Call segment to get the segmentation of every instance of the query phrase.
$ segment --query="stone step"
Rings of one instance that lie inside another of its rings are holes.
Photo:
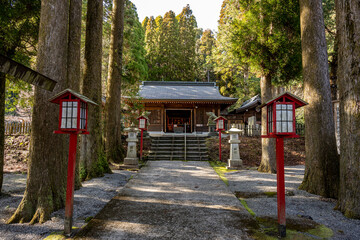
[[[185,160],[183,156],[149,156],[148,159],[151,160]],[[186,160],[195,161],[207,161],[209,160],[208,156],[187,156]]]
[[[185,145],[151,145],[151,148],[154,149],[184,149],[185,147]],[[187,145],[186,148],[189,149],[206,149],[208,148],[204,145]]]
[[[156,137],[151,139],[151,148],[149,158],[149,160],[184,160],[185,150],[185,141],[184,136],[171,136],[167,137]],[[196,160],[207,161],[209,157],[208,156],[207,148],[205,142],[206,137],[192,137],[186,136],[186,160]]]
[[[165,144],[166,143],[162,144],[151,144],[152,147],[172,147],[170,146],[178,147],[182,147],[186,145],[183,143],[175,143],[173,144],[169,143]],[[197,146],[195,147],[199,146],[202,147],[206,147],[206,145],[204,144],[187,144],[187,146],[193,147]]]
[[[177,154],[184,154],[184,151],[180,150],[178,151],[150,151],[150,154],[154,154],[156,153],[157,155],[164,154],[172,154],[170,153]],[[187,154],[196,154],[200,155],[207,154],[207,151],[186,151]]]
[[[150,143],[155,144],[183,144],[186,142],[184,141],[153,141]],[[186,141],[187,144],[205,144],[205,141]]]

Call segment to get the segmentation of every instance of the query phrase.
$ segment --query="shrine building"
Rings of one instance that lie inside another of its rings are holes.
[[[205,113],[212,112],[217,116],[225,109],[236,102],[236,98],[225,97],[221,95],[215,82],[176,82],[154,81],[144,81],[140,87],[139,93],[141,101],[145,107],[145,111],[150,112],[149,118],[150,124],[147,130],[151,132],[180,133],[185,132],[185,123],[187,133],[201,133],[209,131],[208,122],[209,116]]]

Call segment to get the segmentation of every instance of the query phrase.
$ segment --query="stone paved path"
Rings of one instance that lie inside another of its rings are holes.
[[[114,197],[105,207],[77,236],[81,239],[173,239],[250,239],[246,232],[247,226],[252,225],[254,220],[224,183],[220,179],[207,162],[156,161],[149,161],[145,167],[125,186],[118,196]]]

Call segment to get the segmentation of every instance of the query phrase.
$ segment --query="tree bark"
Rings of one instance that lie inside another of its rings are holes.
[[[340,188],[338,202],[338,207],[347,217],[360,219],[360,161],[360,88],[360,44],[359,40],[360,34],[360,28],[359,24],[360,18],[360,9],[359,2],[354,0],[337,0],[336,6],[337,28],[339,35],[339,40],[338,79],[340,98]]]
[[[124,18],[125,6],[124,7],[125,0],[114,0],[113,5],[111,33],[110,53],[109,60],[109,67],[107,89],[105,109],[106,128],[105,131],[106,155],[109,162],[116,163],[120,163],[124,157],[121,141],[122,124],[121,121],[121,93],[122,71],[122,63],[123,41]]]
[[[263,172],[276,173],[276,143],[275,139],[269,138],[262,138],[262,151],[261,162],[258,171]],[[262,104],[272,99],[272,92],[271,75],[266,75],[261,78],[260,84],[261,90],[261,96]],[[267,112],[266,108],[262,108],[261,117],[261,131],[262,135],[266,135],[267,131]]]
[[[5,74],[1,73],[0,74],[0,195],[1,195],[3,179],[3,175],[4,157],[5,131],[5,95],[6,91],[5,87],[6,83],[6,78]]]
[[[82,166],[86,173],[86,179],[103,176],[104,172],[109,172],[110,170],[104,154],[102,139],[102,88],[101,77],[102,55],[102,27],[103,5],[102,0],[89,0],[87,7],[86,33],[85,48],[85,58],[84,77],[82,87],[82,93],[89,98],[98,104],[97,106],[90,105],[88,111],[88,129],[91,134],[82,136],[80,161]]]
[[[300,188],[314,194],[335,198],[337,197],[339,182],[339,158],[335,138],[335,132],[332,107],[330,85],[328,67],[328,59],[325,34],[322,5],[322,0],[300,0],[300,14],[302,45],[302,56],[304,87],[304,100],[310,104],[305,107],[305,147],[306,151],[305,176]]]
[[[67,65],[67,84],[69,88],[77,92],[80,92],[80,79],[81,71],[80,73],[81,49],[81,28],[82,6],[82,0],[70,0],[69,11],[69,33],[68,42]],[[75,185],[75,189],[80,189],[81,185],[79,170],[80,166],[80,154],[77,154],[76,157]],[[78,140],[78,148],[77,152],[80,153],[81,136]]]
[[[35,98],[33,110],[31,140],[29,164],[27,183],[26,189],[22,200],[13,216],[9,219],[8,223],[27,222],[33,223],[37,222],[41,223],[49,219],[51,212],[63,207],[65,200],[67,150],[66,139],[68,136],[52,133],[58,128],[59,115],[59,106],[51,103],[47,100],[54,94],[36,87],[35,90]],[[39,36],[37,66],[37,71],[57,81],[58,82],[54,90],[55,93],[61,91],[66,85],[66,61],[67,47],[65,43],[67,42],[68,5],[67,1],[47,0],[42,0]]]

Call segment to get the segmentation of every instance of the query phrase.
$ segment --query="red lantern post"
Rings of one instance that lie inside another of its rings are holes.
[[[65,213],[65,217],[64,230],[65,234],[70,234],[72,227],[73,204],[74,186],[75,176],[76,156],[77,142],[78,134],[90,134],[87,130],[88,108],[88,103],[92,104],[97,105],[97,104],[86,97],[70,89],[66,89],[55,96],[48,101],[55,103],[60,105],[59,122],[59,129],[53,133],[60,134],[70,134],[69,153],[68,162],[67,185],[66,196]]]
[[[141,134],[140,149],[140,159],[142,159],[143,142],[143,131],[146,130],[147,126],[147,124],[148,118],[142,115],[143,116],[141,116],[137,118],[139,121],[139,129],[141,130]]]
[[[307,105],[307,103],[290,93],[286,92],[263,104],[259,107],[261,108],[265,106],[267,107],[267,135],[261,136],[264,138],[276,138],[276,151],[277,173],[277,196],[278,218],[278,229],[280,237],[286,237],[286,225],[285,202],[285,189],[284,166],[284,138],[294,138],[299,137],[296,133],[296,126],[295,109]]]
[[[221,161],[221,131],[224,130],[225,130],[225,122],[227,119],[221,116],[220,116],[213,120],[217,121],[216,122],[216,130],[219,131],[219,161]]]

